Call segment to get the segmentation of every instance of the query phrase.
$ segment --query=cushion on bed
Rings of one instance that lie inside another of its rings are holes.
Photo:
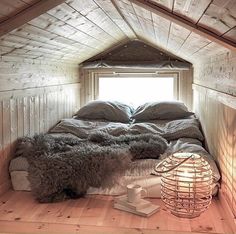
[[[136,109],[131,117],[131,118],[136,120],[139,121],[144,121],[158,119],[162,120],[165,119],[171,120],[183,118],[188,117],[194,113],[188,111],[187,107],[182,102],[174,101],[165,101],[163,102],[154,102],[146,103],[140,106]]]
[[[132,114],[133,109],[129,106],[125,104],[119,102],[113,101],[97,101],[99,100],[90,102],[84,106],[76,113],[75,118],[84,119],[101,119],[110,121],[128,123]]]
[[[29,165],[27,159],[24,157],[20,157],[22,156],[18,157],[17,157],[11,160],[9,167],[9,172],[16,171],[28,171]]]

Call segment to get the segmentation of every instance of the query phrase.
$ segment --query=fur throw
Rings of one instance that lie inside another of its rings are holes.
[[[128,147],[129,152],[131,153],[132,157],[133,160],[138,159],[152,158],[157,159],[167,148],[167,141],[162,137],[158,135],[150,134],[128,135],[114,136],[100,132],[94,134],[91,134],[88,140],[94,143],[96,143],[103,146],[124,147]]]
[[[150,134],[130,135],[116,137],[101,133],[94,133],[87,140],[83,140],[73,137],[55,137],[49,134],[45,134],[37,135],[31,138],[27,136],[19,140],[17,153],[22,155],[20,156],[26,157],[29,163],[29,180],[31,184],[32,192],[39,202],[52,202],[64,200],[69,197],[76,198],[84,195],[89,187],[107,187],[112,186],[121,175],[131,166],[132,160],[143,158],[157,158],[166,150],[167,146],[166,140],[159,136]]]

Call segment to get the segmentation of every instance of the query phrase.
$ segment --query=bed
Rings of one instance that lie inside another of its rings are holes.
[[[73,118],[63,119],[45,135],[37,138],[37,142],[52,143],[48,148],[58,146],[54,150],[54,154],[50,153],[47,159],[51,160],[53,154],[53,164],[49,164],[48,167],[43,164],[39,169],[40,160],[36,163],[27,157],[28,153],[26,149],[32,142],[32,138],[22,139],[18,145],[15,157],[11,162],[9,167],[13,188],[16,190],[24,190],[28,191],[32,190],[40,202],[47,202],[64,199],[66,197],[61,195],[55,199],[55,195],[43,198],[36,195],[45,191],[38,190],[38,185],[46,180],[49,175],[45,176],[48,170],[53,170],[52,175],[53,180],[49,180],[48,184],[60,177],[60,170],[66,164],[55,164],[55,157],[58,163],[58,155],[61,154],[60,150],[65,151],[67,158],[69,152],[75,153],[78,148],[78,144],[80,144],[79,153],[84,155],[84,151],[89,152],[91,142],[97,158],[101,153],[97,151],[105,148],[104,155],[110,155],[111,148],[113,154],[109,165],[110,169],[107,173],[106,168],[107,159],[102,158],[100,159],[104,167],[101,168],[96,165],[89,166],[90,169],[97,168],[93,173],[98,177],[101,173],[97,175],[97,171],[102,170],[106,172],[104,176],[109,178],[104,178],[101,174],[101,181],[107,181],[113,176],[112,171],[116,171],[116,176],[107,184],[99,183],[92,181],[86,188],[86,194],[93,194],[119,195],[126,193],[126,186],[131,183],[135,183],[144,187],[147,191],[147,197],[160,198],[160,185],[161,181],[160,176],[153,175],[155,165],[172,153],[181,151],[201,154],[210,163],[213,173],[213,193],[216,194],[219,183],[220,174],[213,158],[203,147],[204,136],[200,130],[200,123],[193,113],[188,111],[184,104],[179,102],[163,102],[147,103],[139,107],[134,110],[127,105],[116,102],[112,102],[94,101],[81,108]],[[37,161],[41,156],[42,152],[37,148],[33,148],[34,152],[41,152],[40,156],[37,156]],[[68,195],[68,190],[61,188],[59,189]],[[114,161],[119,157],[116,155],[122,155],[119,162]],[[69,191],[70,198],[74,196],[73,191]],[[81,175],[73,178],[80,181]],[[35,164],[32,174],[32,164]],[[85,154],[86,161],[89,154]],[[65,154],[63,156],[60,160],[64,160]],[[82,184],[75,183],[77,187]],[[34,138],[33,144],[35,144],[36,138]],[[82,165],[84,169],[88,165]],[[116,168],[120,169],[117,174]],[[68,160],[67,164],[72,162]],[[113,166],[117,164],[122,166]],[[58,183],[61,185],[61,179]],[[129,164],[128,168],[125,164]],[[62,180],[66,180],[64,176]],[[71,142],[68,144],[64,142]],[[37,173],[34,172],[38,169]]]

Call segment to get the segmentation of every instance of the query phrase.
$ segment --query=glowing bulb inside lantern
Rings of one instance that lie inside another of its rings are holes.
[[[183,195],[180,197],[184,196],[185,198],[187,192],[188,193],[191,189],[190,173],[186,170],[179,173],[178,180],[177,180],[178,182],[179,192]]]
[[[184,177],[187,178],[191,176],[191,175],[186,168],[184,169],[182,175],[184,179]]]

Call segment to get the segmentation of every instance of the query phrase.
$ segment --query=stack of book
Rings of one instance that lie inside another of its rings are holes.
[[[137,202],[128,202],[127,195],[121,195],[123,196],[116,197],[114,200],[114,208],[129,212],[142,216],[147,217],[151,216],[151,215],[160,210],[160,206],[152,204],[152,203],[146,200],[142,199],[141,199]]]

